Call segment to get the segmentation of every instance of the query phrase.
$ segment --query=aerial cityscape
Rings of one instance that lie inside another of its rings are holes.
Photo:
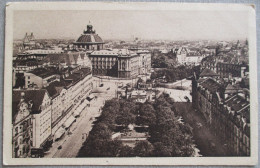
[[[44,38],[29,29],[23,31],[23,38],[15,38],[13,42],[12,95],[12,158],[38,157],[51,158],[101,157],[188,157],[233,156],[250,156],[250,105],[249,82],[249,46],[247,38],[239,38],[230,40],[208,39],[181,39],[175,40],[169,39],[163,40],[149,39],[136,35],[131,35],[129,39],[107,38],[103,38],[96,29],[102,29],[89,21],[84,21],[85,27],[82,27],[82,32],[73,38]]]

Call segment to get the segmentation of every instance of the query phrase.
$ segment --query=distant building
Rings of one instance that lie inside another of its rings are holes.
[[[26,49],[32,49],[36,47],[36,41],[34,36],[32,32],[29,36],[26,32],[24,39],[23,40],[23,45],[24,49],[28,50]]]
[[[216,65],[216,71],[222,78],[237,77],[242,77],[242,78],[246,76],[246,72],[249,72],[249,67],[248,65],[232,64],[218,62]]]
[[[176,55],[176,59],[178,63],[183,64],[186,62],[186,57],[188,52],[187,48],[183,47],[179,47],[181,48],[176,48],[172,50],[172,51],[174,55],[175,57]]]
[[[93,75],[97,75],[112,76],[122,78],[132,78],[137,76],[140,74],[145,74],[150,73],[151,69],[151,55],[148,51],[136,52],[126,49],[114,49],[110,50],[105,50],[95,51],[89,54],[89,58],[91,59],[92,63],[92,65]]]
[[[39,88],[46,87],[51,83],[55,81],[59,81],[60,79],[60,77],[54,69],[50,70],[51,69],[39,68],[38,68],[31,71],[27,72],[24,73],[25,79],[25,88],[35,87]]]
[[[103,45],[104,43],[100,36],[93,30],[93,26],[91,25],[87,25],[87,30],[84,30],[82,35],[73,43],[74,45],[74,49],[78,49],[91,50],[101,50],[103,49]]]
[[[172,50],[173,54],[173,55],[176,59],[176,61],[180,64],[194,65],[198,65],[202,62],[200,61],[206,56],[204,55],[199,51],[197,49],[196,51],[188,49],[189,48],[183,47],[178,47],[180,48],[176,48]]]
[[[151,91],[153,90],[148,91],[142,90],[134,90],[130,93],[130,97],[136,101],[137,102],[141,103],[145,103],[147,101],[154,101],[155,99],[155,92]]]
[[[216,73],[220,75],[221,78],[226,78],[239,77],[243,78],[243,77],[247,76],[247,75],[249,71],[249,67],[248,65],[240,64],[227,63],[223,62],[213,61],[209,61],[207,62],[203,62],[202,67],[203,68],[207,68],[212,70]]]
[[[40,62],[44,65],[52,66],[57,67],[76,67],[74,66],[88,67],[92,68],[90,59],[89,58],[86,52],[70,52],[66,53],[54,54],[49,54]]]

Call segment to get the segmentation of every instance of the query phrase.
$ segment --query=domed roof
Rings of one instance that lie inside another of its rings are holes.
[[[76,43],[104,43],[100,36],[99,36],[96,34],[83,34],[77,39]]]
[[[93,29],[93,26],[91,25],[87,25],[87,30],[84,30],[82,35],[77,39],[76,43],[85,43],[83,44],[90,43],[90,44],[97,43],[104,43],[100,36],[98,36]]]

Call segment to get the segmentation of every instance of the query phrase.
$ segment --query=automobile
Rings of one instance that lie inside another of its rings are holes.
[[[44,153],[43,148],[31,148],[31,157],[33,158],[37,158],[44,157]]]
[[[110,87],[108,87],[107,90],[110,90]]]
[[[62,149],[62,145],[61,144],[58,148],[59,150]]]
[[[102,82],[99,86],[99,87],[103,87],[104,85]]]

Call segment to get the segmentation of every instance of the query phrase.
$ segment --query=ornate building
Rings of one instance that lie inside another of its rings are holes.
[[[74,45],[74,49],[78,49],[93,50],[99,50],[103,49],[103,45],[104,43],[100,36],[97,34],[95,32],[92,25],[87,25],[87,30],[84,30],[82,35],[73,43]]]
[[[25,94],[24,93],[20,94],[20,99],[15,99],[15,101],[13,101],[13,125],[12,138],[13,136],[12,142],[13,146],[13,151],[12,155],[14,158],[25,157],[29,157],[30,155],[30,151],[32,144],[32,122],[30,113],[31,109],[31,105],[27,102],[26,102],[24,98]]]
[[[45,146],[49,139],[51,135],[51,100],[46,90],[42,89],[40,90],[14,90],[13,93],[13,153],[13,157],[17,158],[18,157],[31,157],[31,149],[41,149]]]
[[[197,109],[204,117],[206,121],[208,126],[214,134],[222,139],[222,144],[226,146],[227,151],[226,155],[231,156],[250,156],[250,98],[248,89],[243,89],[243,92],[230,89],[230,85],[227,86],[225,90],[225,84],[221,84],[220,80],[216,79],[215,76],[211,77],[206,77],[200,78],[198,79],[194,78],[192,82],[192,99],[193,107]]]
[[[35,38],[32,32],[31,35],[29,35],[26,33],[24,38],[23,41],[23,45],[24,49],[31,49],[35,48],[36,44]]]
[[[112,76],[122,78],[132,78],[137,76],[141,74],[145,74],[150,73],[151,69],[151,56],[149,52],[149,51],[144,52],[144,51],[140,53],[131,51],[127,49],[114,49],[112,50],[105,50],[95,51],[89,54],[89,56],[92,62],[92,65],[93,75],[110,76]]]

